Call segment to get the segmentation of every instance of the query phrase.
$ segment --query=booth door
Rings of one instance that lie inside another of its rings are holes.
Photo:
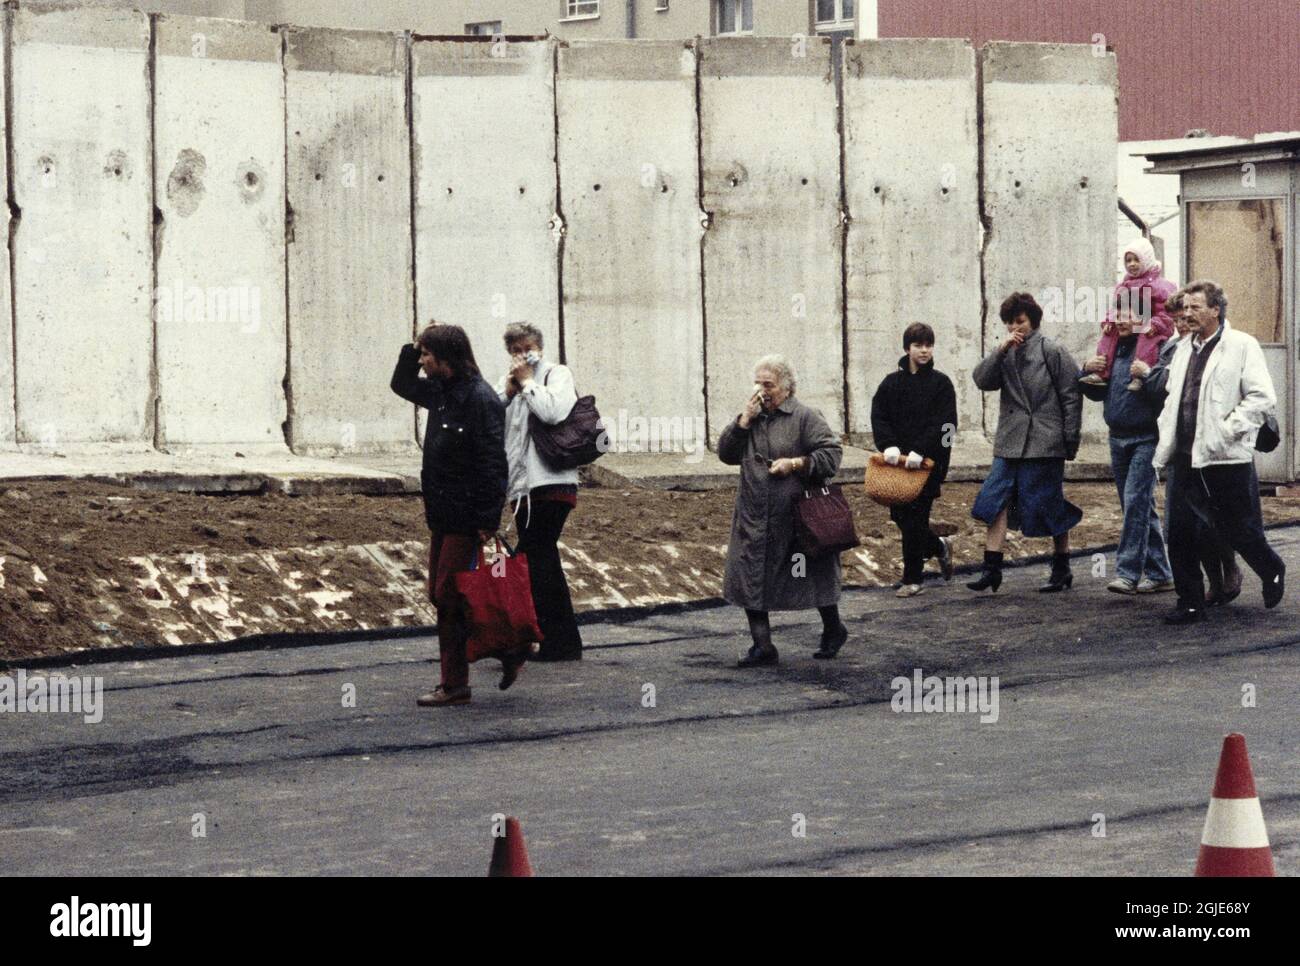
[[[1292,401],[1290,364],[1293,336],[1288,325],[1287,264],[1287,206],[1285,197],[1223,200],[1188,201],[1186,207],[1187,279],[1213,279],[1223,286],[1228,301],[1227,318],[1232,327],[1255,336],[1263,348],[1278,401],[1277,412],[1282,442],[1271,454],[1257,453],[1256,462],[1261,482],[1289,482],[1293,477]]]

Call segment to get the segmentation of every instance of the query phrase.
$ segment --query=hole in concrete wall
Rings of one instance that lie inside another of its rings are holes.
[[[882,188],[878,185],[873,187],[873,193],[878,194],[880,194]]]
[[[447,195],[450,196],[453,194],[453,188],[449,186],[446,190]]]
[[[666,193],[670,190],[667,184],[661,184],[661,193]]]
[[[322,175],[318,172],[314,175],[314,180],[318,182],[322,180]]]
[[[801,184],[805,186],[808,184],[808,179],[805,177],[801,179]]]
[[[602,186],[598,183],[593,186],[595,191],[600,191]]]
[[[385,181],[385,177],[383,174],[379,174],[377,180],[381,183]]]
[[[1088,178],[1086,177],[1082,177],[1079,183],[1079,187],[1082,189],[1086,189],[1088,186]]]
[[[104,176],[118,179],[129,179],[131,175],[131,166],[126,154],[122,149],[115,149],[107,155],[103,168]]]
[[[942,187],[941,189],[941,193],[942,195],[946,195],[949,193],[949,189],[946,187]]]
[[[176,162],[169,176],[166,191],[167,197],[175,211],[182,217],[188,217],[197,209],[205,193],[203,180],[206,173],[206,159],[199,152],[187,148],[179,152]]]
[[[251,159],[238,166],[236,173],[235,184],[243,201],[247,204],[251,204],[260,199],[264,192],[267,179],[267,174],[265,170],[257,161]]]
[[[518,192],[521,197],[525,194],[525,187],[521,186],[518,188]]]
[[[1015,188],[1020,188],[1021,186],[1021,181],[1017,180],[1013,183]]]

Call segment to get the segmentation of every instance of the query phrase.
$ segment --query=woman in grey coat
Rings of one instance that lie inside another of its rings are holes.
[[[1057,593],[1073,585],[1069,559],[1069,532],[1082,519],[1082,511],[1064,498],[1064,462],[1075,458],[1080,442],[1082,402],[1077,380],[1078,367],[1067,349],[1038,332],[1043,312],[1031,294],[1018,292],[1004,299],[999,312],[1009,334],[1004,342],[977,365],[971,376],[979,390],[999,392],[999,412],[992,467],[972,508],[972,516],[988,525],[983,574],[967,588],[979,591],[1000,587],[1004,540],[1009,525],[1029,537],[1052,536],[1055,546],[1049,580],[1038,590]]]
[[[755,391],[738,417],[725,428],[719,440],[718,453],[724,463],[741,467],[724,583],[724,598],[745,609],[753,644],[737,663],[740,668],[777,663],[779,654],[772,643],[768,611],[817,608],[824,624],[817,658],[833,658],[848,637],[837,611],[842,579],[838,553],[807,559],[795,546],[794,501],[807,488],[833,478],[843,457],[841,444],[820,413],[795,399],[796,378],[791,366],[783,357],[769,354],[754,364]]]

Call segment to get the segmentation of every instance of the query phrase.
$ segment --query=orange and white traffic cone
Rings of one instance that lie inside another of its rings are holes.
[[[1225,738],[1203,832],[1195,873],[1196,877],[1273,877],[1275,873],[1272,855],[1243,735],[1234,732]]]
[[[507,817],[505,823],[505,835],[495,839],[488,877],[532,877],[533,873],[519,822],[515,817]]]

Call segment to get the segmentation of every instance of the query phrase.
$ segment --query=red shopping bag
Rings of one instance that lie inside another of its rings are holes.
[[[489,561],[480,546],[470,570],[457,572],[453,576],[457,591],[463,596],[468,633],[467,660],[472,663],[484,658],[504,659],[525,656],[533,651],[531,645],[542,640],[532,596],[527,556],[502,546],[502,541],[498,538],[496,558]]]

